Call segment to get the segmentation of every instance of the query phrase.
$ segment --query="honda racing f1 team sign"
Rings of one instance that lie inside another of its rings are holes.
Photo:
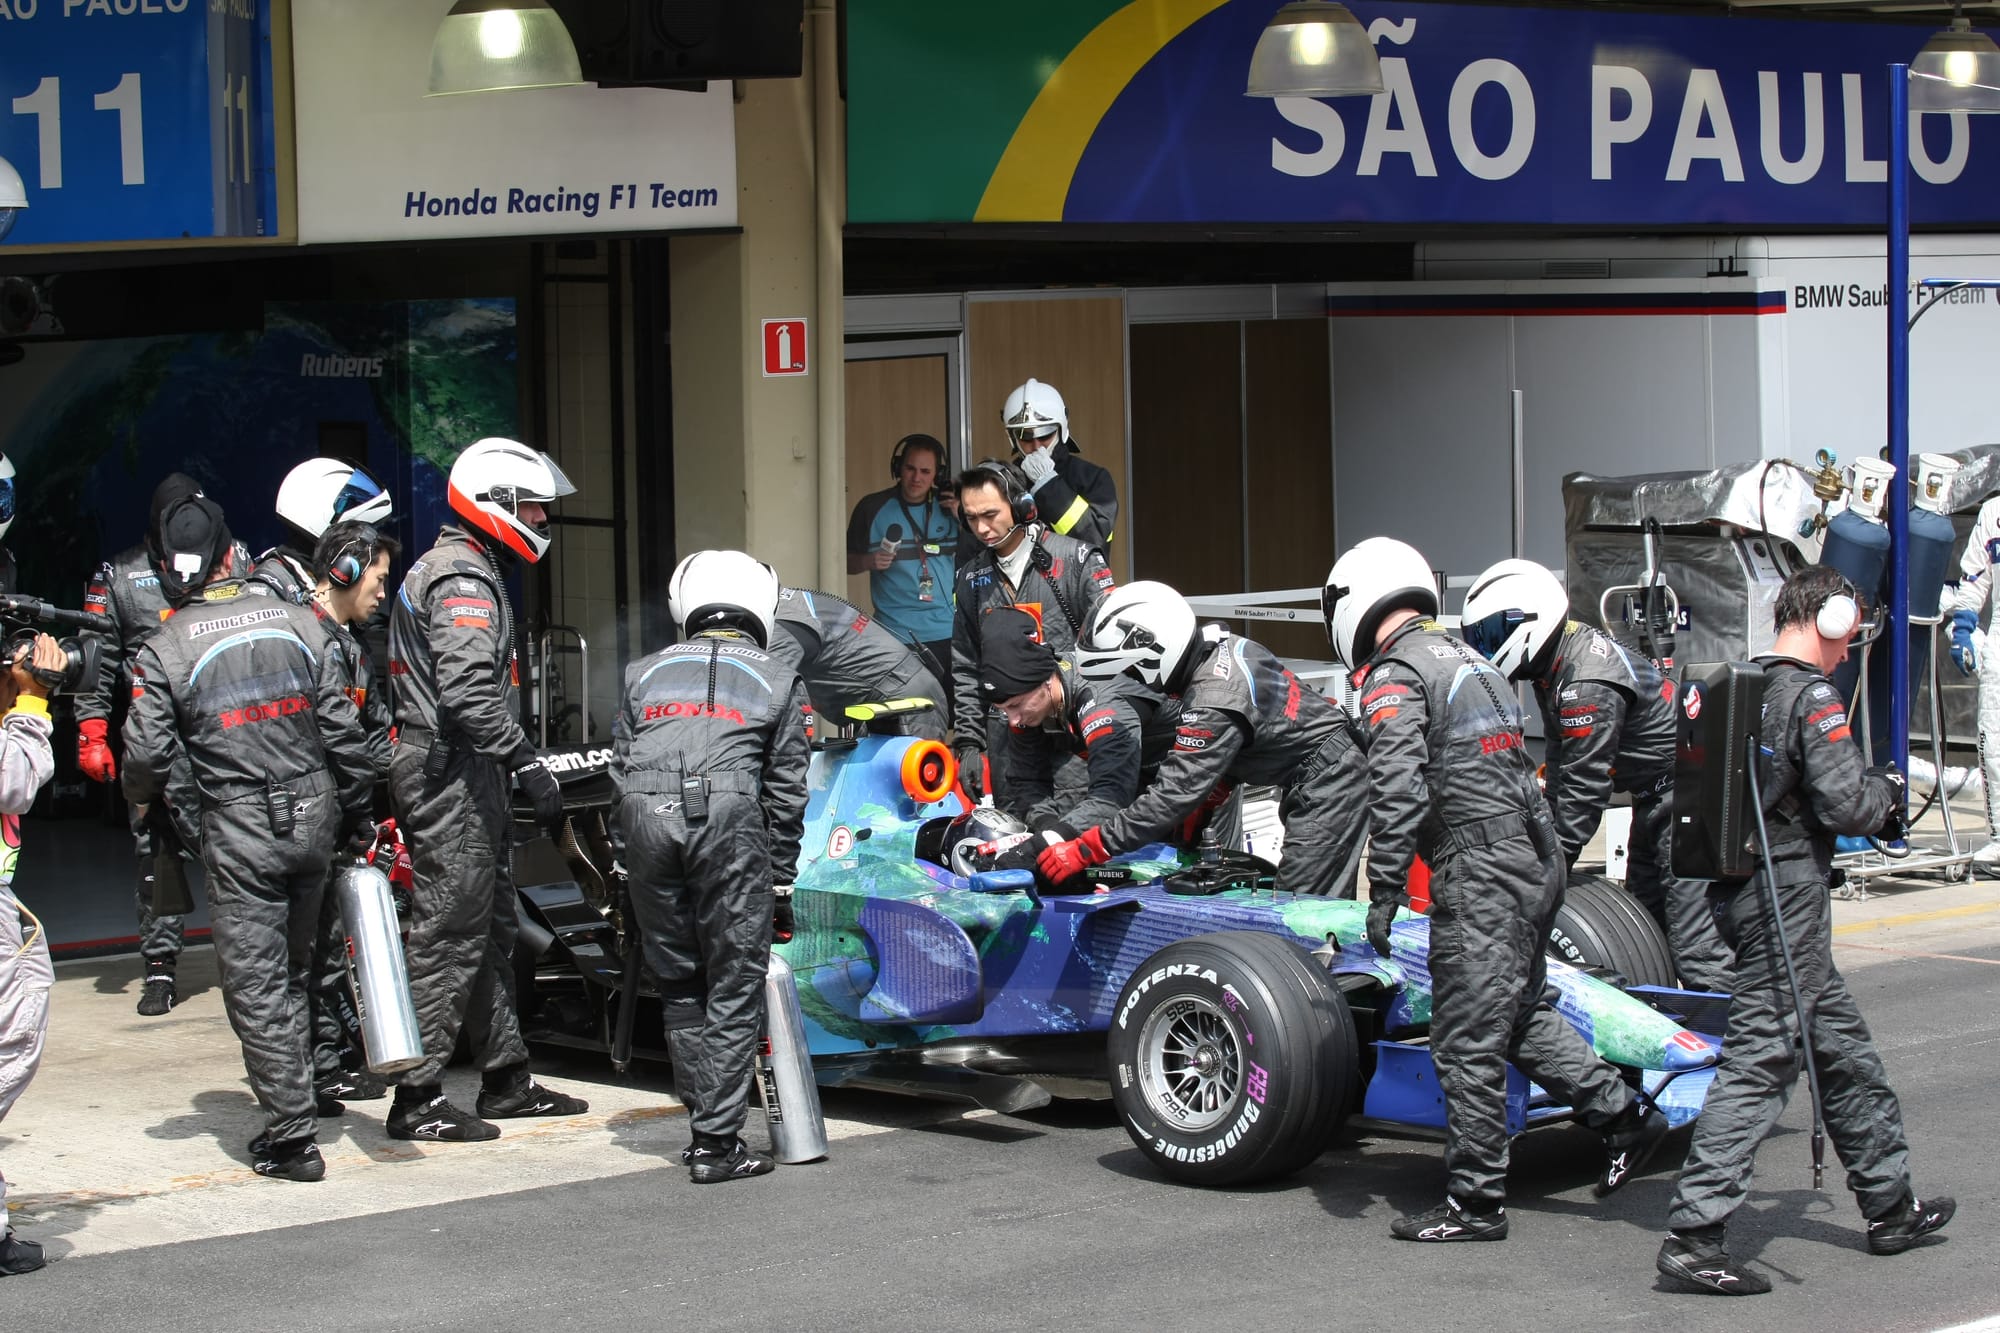
[[[737,220],[733,102],[726,82],[698,92],[652,88],[603,89],[590,85],[426,98],[431,41],[452,0],[293,0],[299,236],[301,243],[621,232],[734,226]]]
[[[1591,225],[1880,226],[1886,210],[1887,64],[1911,59],[1937,25],[1846,24],[1568,8],[1353,2],[1380,55],[1386,92],[1372,97],[1267,99],[1243,95],[1251,53],[1275,6],[1268,0],[1023,0],[998,29],[974,6],[937,6],[926,0],[885,0],[850,11],[850,221],[1431,223],[1452,222]],[[1958,113],[1913,118],[1913,214],[1918,223],[1962,226],[2000,222],[2000,126]],[[985,116],[922,114],[926,105],[986,109]]]

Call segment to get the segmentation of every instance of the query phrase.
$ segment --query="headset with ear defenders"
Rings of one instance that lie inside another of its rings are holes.
[[[327,576],[331,583],[343,589],[349,588],[358,583],[372,559],[379,538],[375,527],[364,525],[361,532],[341,547],[329,562]]]
[[[1840,591],[1830,596],[1817,613],[1816,628],[1820,636],[1829,640],[1844,641],[1853,633],[1860,621],[1860,609],[1856,598],[1848,592]]]
[[[937,461],[937,468],[940,475],[945,471],[947,454],[942,443],[927,433],[917,432],[904,436],[894,447],[890,461],[890,476],[900,478],[900,468],[906,454],[911,447],[920,447],[930,450]]]
[[[979,462],[967,470],[971,473],[983,474],[993,479],[1009,503],[1013,521],[1016,527],[1034,520],[1037,515],[1035,500],[1025,474],[1017,465],[1000,460],[987,459]]]

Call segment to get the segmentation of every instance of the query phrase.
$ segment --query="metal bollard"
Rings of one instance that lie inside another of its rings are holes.
[[[408,982],[397,917],[387,877],[372,866],[358,863],[342,868],[333,882],[348,943],[348,967],[355,994],[369,1070],[379,1075],[393,1075],[422,1064],[424,1053]]]

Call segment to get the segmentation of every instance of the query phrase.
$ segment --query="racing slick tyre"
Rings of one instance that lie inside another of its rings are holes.
[[[1672,987],[1676,984],[1671,952],[1663,932],[1644,906],[1620,887],[1601,876],[1571,872],[1565,898],[1551,928],[1547,954],[1593,974],[1616,974],[1623,985]]]
[[[1354,1103],[1359,1079],[1356,1030],[1345,999],[1323,967],[1291,940],[1255,931],[1207,934],[1168,946],[1148,958],[1121,989],[1106,1042],[1113,1101],[1133,1141],[1167,1176],[1194,1185],[1227,1186],[1283,1177],[1317,1158]]]

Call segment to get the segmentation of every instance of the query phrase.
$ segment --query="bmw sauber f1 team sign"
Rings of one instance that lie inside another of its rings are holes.
[[[1351,3],[1380,55],[1386,91],[1371,98],[1263,99],[1243,95],[1252,49],[1277,5],[1268,0],[1015,0],[999,25],[984,6],[874,0],[849,9],[849,221],[1396,223],[1498,223],[1606,226],[1881,227],[1885,212],[1887,64],[1910,60],[1937,25],[1831,23],[1729,16],[1415,3]],[[2000,222],[2000,125],[1957,114],[1916,116],[1911,147],[1913,215],[1918,223],[1963,226]]]

